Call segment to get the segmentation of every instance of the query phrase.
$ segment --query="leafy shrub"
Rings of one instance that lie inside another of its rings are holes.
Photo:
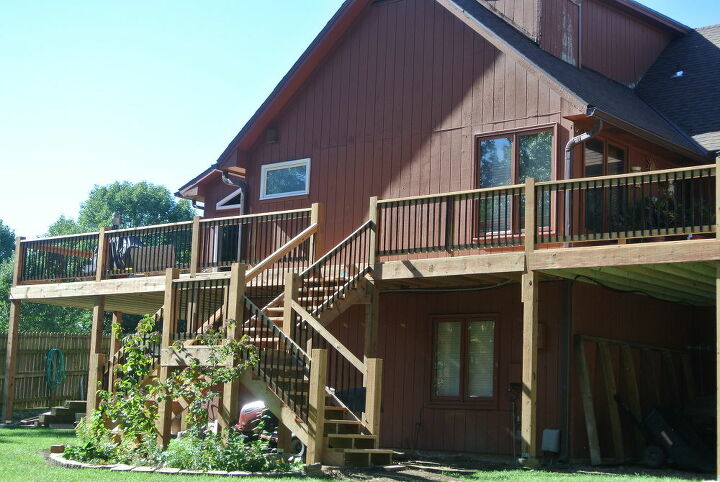
[[[284,471],[292,470],[298,464],[286,460],[277,454],[272,454],[267,441],[261,440],[248,441],[240,432],[231,429],[218,435],[212,434],[203,435],[193,432],[189,432],[182,437],[172,440],[162,455],[163,465],[170,467],[191,470],[216,470],[261,472]]]

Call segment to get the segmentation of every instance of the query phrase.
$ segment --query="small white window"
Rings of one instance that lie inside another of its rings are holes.
[[[309,193],[310,171],[310,158],[297,160],[262,165],[261,172],[260,199],[270,199],[282,197],[302,195]]]
[[[239,209],[241,206],[241,198],[242,196],[241,189],[238,189],[233,192],[227,196],[216,203],[216,210],[222,210]]]

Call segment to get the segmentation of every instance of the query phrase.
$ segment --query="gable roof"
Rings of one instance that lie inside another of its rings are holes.
[[[636,88],[638,95],[676,123],[697,142],[709,151],[720,151],[720,24],[698,29],[670,44],[651,67]],[[679,71],[683,71],[682,76],[673,77]]]
[[[576,107],[584,106],[599,116],[605,114],[605,120],[623,122],[623,127],[637,127],[636,133],[656,143],[667,146],[695,158],[707,157],[707,151],[657,111],[637,96],[633,90],[588,69],[574,67],[548,53],[475,0],[435,0],[502,51],[513,55],[532,70],[548,78],[555,87],[576,101]],[[340,8],[249,120],[212,165],[179,189],[176,196],[207,178],[217,169],[223,166],[234,149],[248,149],[277,114],[283,108],[329,52],[338,40],[373,0],[346,0]],[[649,10],[634,2],[623,0],[627,4],[635,4],[637,9]]]
[[[638,135],[661,145],[671,143],[669,147],[695,158],[707,156],[707,151],[654,108],[638,96],[634,90],[587,68],[577,68],[545,51],[521,33],[474,0],[437,0],[460,19],[504,52],[515,56],[518,60],[527,64],[531,70],[535,70],[554,83],[557,88],[599,116],[612,123],[623,123],[621,127],[631,129],[635,127]]]

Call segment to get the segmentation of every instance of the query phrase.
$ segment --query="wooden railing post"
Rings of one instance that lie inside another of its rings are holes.
[[[14,286],[18,285],[23,273],[24,267],[25,253],[23,249],[22,242],[26,239],[23,237],[16,237],[14,265],[12,279],[12,285]]]
[[[309,386],[308,415],[308,435],[309,433],[306,455],[306,464],[312,464],[321,463],[323,447],[326,391],[327,369],[327,349],[313,349],[311,352],[311,365]]]
[[[161,349],[169,348],[172,344],[172,340],[175,329],[176,315],[176,302],[173,281],[179,277],[179,270],[176,268],[166,268],[165,289],[163,311],[163,319]],[[158,435],[158,442],[165,448],[169,442],[171,437],[172,415],[172,400],[159,401],[157,427]],[[161,365],[159,371],[159,383],[162,384],[166,382],[170,374],[170,367]]]
[[[720,237],[720,154],[716,157],[715,172],[716,181],[715,186],[715,226],[716,238]],[[720,465],[718,470],[720,474]],[[720,452],[720,448],[718,448],[719,454]],[[718,436],[720,439],[720,432]]]
[[[323,240],[325,220],[325,213],[324,204],[320,203],[313,203],[311,207],[310,224],[317,224],[318,227],[316,231],[312,236],[309,243],[308,260],[309,265],[313,264],[315,260],[319,257],[323,249]]]
[[[192,223],[191,243],[190,262],[189,273],[191,277],[195,277],[199,266],[200,244],[200,216],[194,216]]]
[[[445,248],[448,253],[452,253],[455,242],[455,221],[454,217],[455,207],[455,202],[454,197],[448,195],[447,200],[446,208],[445,231]]]
[[[229,321],[234,321],[232,328],[228,327],[227,338],[237,341],[242,337],[242,325],[244,318],[245,293],[246,289],[245,275],[247,266],[244,264],[234,263],[231,268],[231,273],[228,304],[228,312],[225,321],[226,326]],[[222,428],[227,428],[238,422],[240,415],[240,381],[236,379],[224,384],[221,398],[219,418],[219,423]],[[234,365],[240,364],[241,360],[233,360]]]
[[[292,332],[293,316],[292,301],[298,299],[298,297],[300,286],[300,276],[296,273],[286,273],[285,278],[285,284],[283,304],[283,320],[282,331],[288,338],[293,339]]]
[[[363,422],[365,426],[370,432],[373,435],[379,436],[380,430],[381,405],[382,389],[382,378],[383,360],[379,358],[368,358],[365,360],[366,370],[365,384],[366,392],[365,409]]]
[[[99,281],[103,279],[107,258],[107,243],[106,228],[100,228],[98,242],[98,246],[96,264],[96,281]]]
[[[535,243],[537,230],[536,221],[536,197],[535,178],[530,177],[525,180],[525,211],[524,215],[525,237],[525,249],[526,253],[532,253],[535,248]]]
[[[368,263],[373,269],[377,261],[378,235],[378,196],[370,196],[368,220],[372,222],[369,233],[369,250],[370,248]]]
[[[89,418],[98,405],[99,400],[97,395],[98,385],[100,378],[102,347],[102,339],[105,309],[105,296],[96,296],[94,302],[92,317],[92,326],[90,336],[90,348],[88,374],[87,393],[86,416]]]

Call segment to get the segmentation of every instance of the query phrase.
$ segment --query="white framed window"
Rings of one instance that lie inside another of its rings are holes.
[[[216,203],[216,210],[222,210],[239,209],[241,206],[242,194],[241,189],[237,189]]]
[[[260,200],[292,196],[304,195],[309,193],[310,179],[310,158],[267,164],[261,166],[260,195]]]

